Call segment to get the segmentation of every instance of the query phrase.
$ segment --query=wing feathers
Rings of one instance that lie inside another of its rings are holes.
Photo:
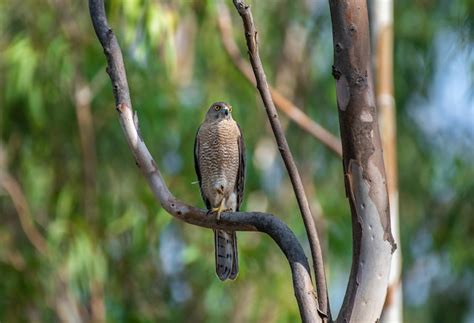
[[[202,186],[202,175],[201,175],[199,159],[200,153],[200,147],[199,132],[201,127],[199,127],[196,134],[195,138],[194,147],[194,161],[195,169],[198,179],[201,196],[205,203],[207,209],[209,210],[211,209],[211,205],[209,200],[205,197]]]
[[[240,135],[238,139],[239,157],[239,163],[237,177],[236,181],[237,203],[236,211],[239,211],[241,203],[242,203],[245,183],[246,161],[246,155],[244,141],[242,131],[239,125],[237,124],[239,131]]]

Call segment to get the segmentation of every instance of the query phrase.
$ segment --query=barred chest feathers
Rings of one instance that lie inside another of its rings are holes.
[[[199,158],[201,173],[203,174],[201,183],[204,195],[208,198],[214,208],[219,205],[223,198],[229,198],[234,192],[239,165],[239,150],[238,143],[240,131],[235,121],[231,119],[229,120],[221,120],[203,125],[199,131],[199,136],[201,144]]]

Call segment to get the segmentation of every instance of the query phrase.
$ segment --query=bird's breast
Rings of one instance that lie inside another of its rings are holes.
[[[234,189],[239,166],[239,146],[238,146],[240,131],[234,120],[224,120],[217,123],[209,124],[203,124],[200,129],[199,134],[200,147],[199,148],[199,161],[201,176],[201,185],[204,193],[211,202],[216,199],[216,195],[223,194],[226,198]]]

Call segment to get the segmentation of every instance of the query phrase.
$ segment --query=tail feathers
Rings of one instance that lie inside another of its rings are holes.
[[[215,238],[215,250],[216,272],[219,279],[223,281],[227,279],[235,279],[238,273],[238,262],[237,241],[235,232],[231,232],[220,230],[214,230]]]

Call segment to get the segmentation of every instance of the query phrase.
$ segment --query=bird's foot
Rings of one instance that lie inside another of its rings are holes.
[[[211,208],[208,212],[208,214],[214,214],[214,213],[218,214],[220,211],[221,213],[221,211],[220,207],[214,207],[216,208]]]
[[[219,222],[220,218],[220,214],[223,210],[219,207],[215,207],[217,208],[213,208],[208,211],[208,215],[216,214],[216,218]]]
[[[218,207],[213,208],[207,213],[216,213],[216,218],[218,222],[220,219],[221,213],[224,212],[230,211],[233,209],[226,208],[228,209],[224,209],[224,206],[222,202],[221,205]]]

